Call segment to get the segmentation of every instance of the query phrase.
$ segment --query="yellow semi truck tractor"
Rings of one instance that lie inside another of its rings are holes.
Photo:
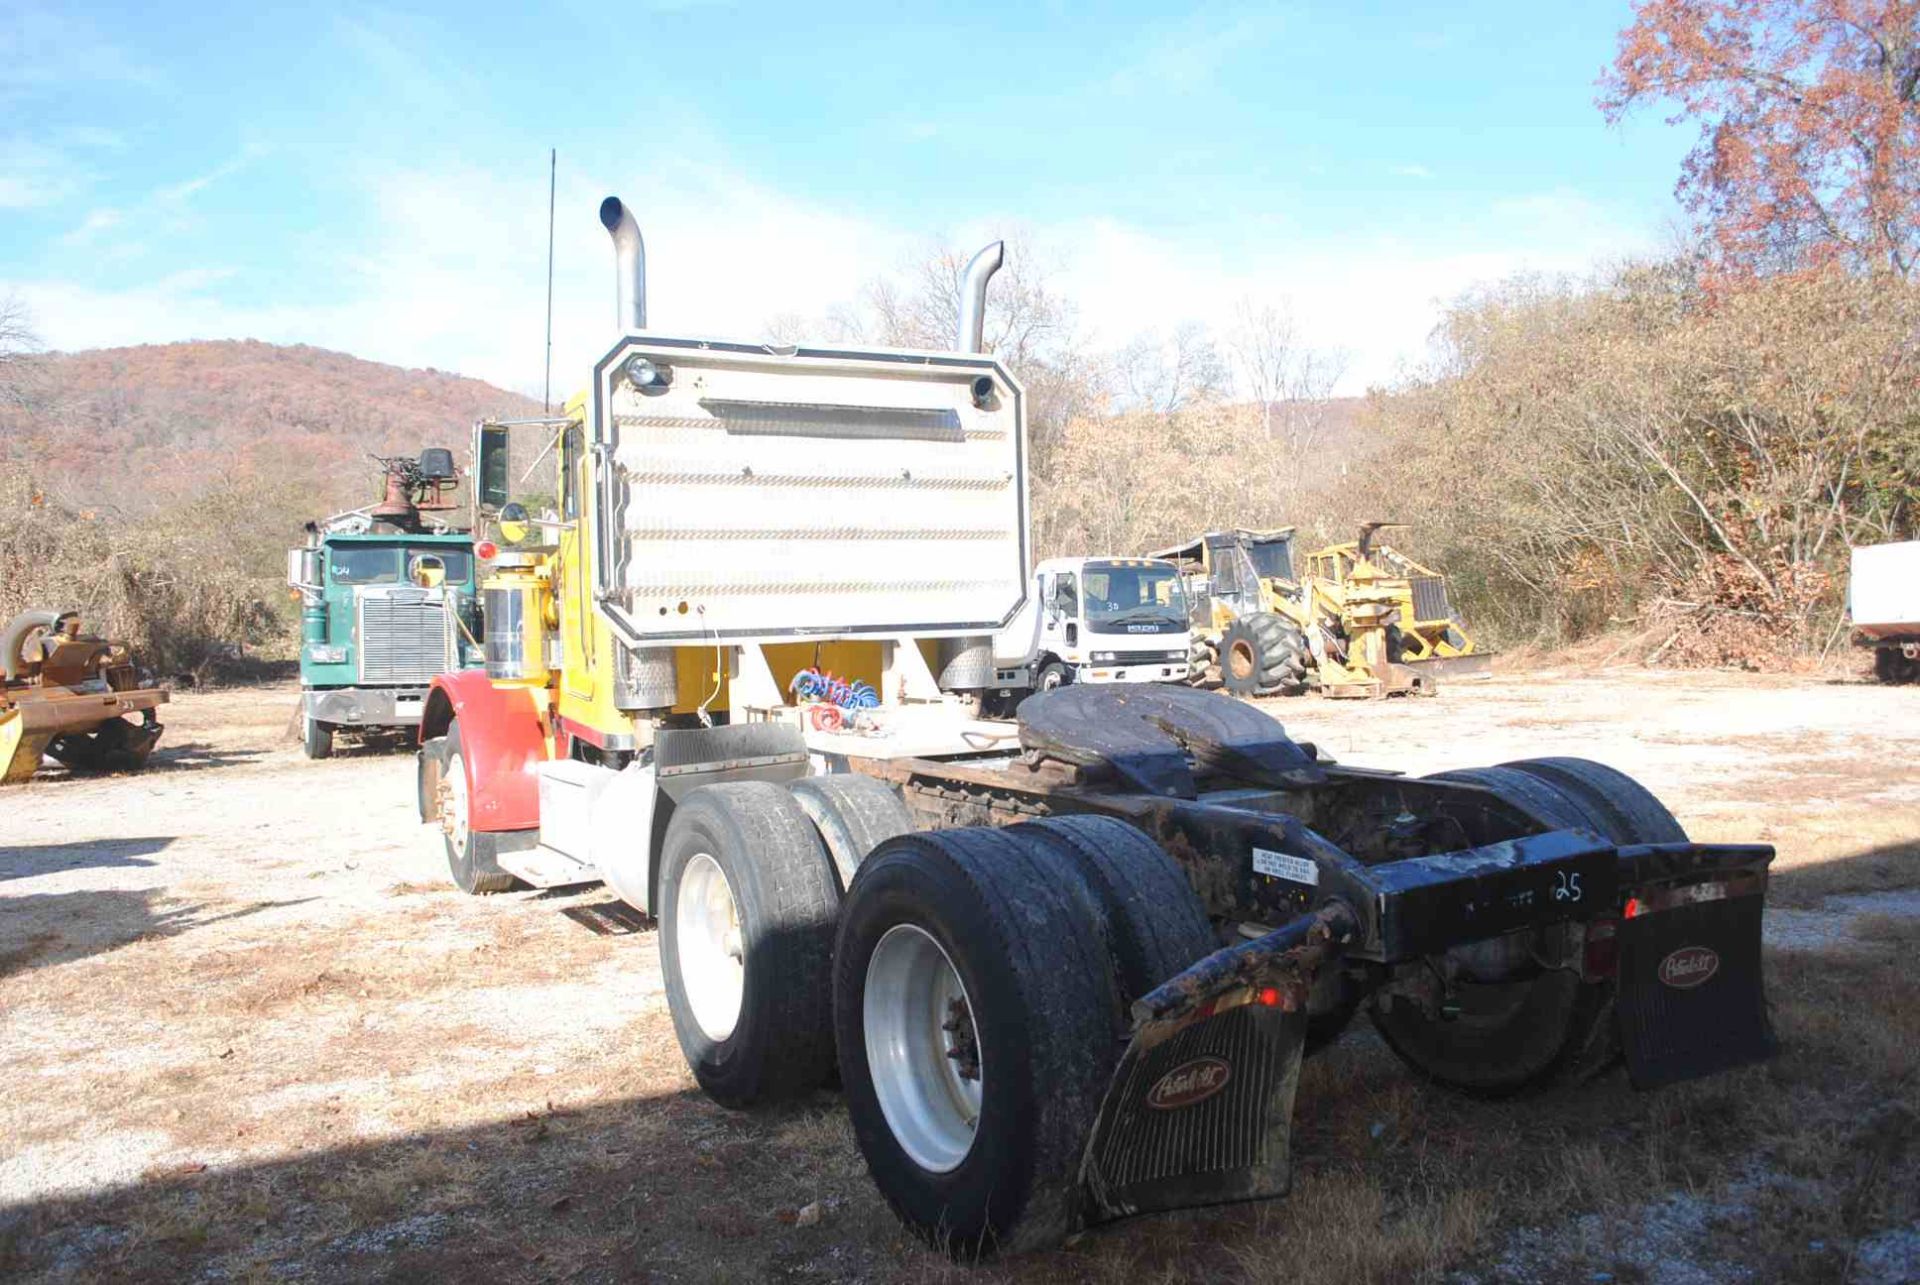
[[[1259,710],[1223,695],[1157,683],[1071,682],[1025,696],[1011,722],[974,718],[975,697],[1000,677],[979,660],[1025,607],[1030,582],[1023,389],[980,343],[987,283],[1003,256],[993,245],[970,263],[951,351],[740,343],[649,329],[640,230],[618,200],[600,209],[617,251],[620,331],[565,415],[524,425],[484,423],[475,434],[479,501],[496,529],[482,543],[486,668],[434,678],[420,726],[419,800],[460,886],[473,893],[598,879],[655,920],[667,1001],[679,1045],[705,1092],[736,1107],[808,1094],[838,1077],[871,1176],[908,1227],[963,1258],[1053,1244],[1082,1227],[1137,1213],[1285,1193],[1293,1093],[1301,1062],[1365,1008],[1393,1049],[1420,1074],[1470,1093],[1507,1093],[1624,1064],[1646,1088],[1764,1056],[1771,1043],[1757,962],[1768,847],[1692,844],[1657,799],[1622,773],[1579,759],[1539,759],[1418,779],[1331,764]],[[516,506],[506,450],[514,432],[537,432],[558,457],[558,495]],[[1136,624],[1154,624],[1177,599],[1156,582],[1131,585]],[[1143,564],[1101,563],[1100,574],[1160,572]]]

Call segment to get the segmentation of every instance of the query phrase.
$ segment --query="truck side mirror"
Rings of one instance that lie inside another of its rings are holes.
[[[474,448],[475,462],[474,484],[476,504],[482,512],[495,513],[508,502],[510,492],[509,473],[509,433],[505,427],[482,424],[476,427]]]
[[[313,548],[303,547],[288,550],[287,579],[289,586],[305,589],[318,589],[321,583],[321,551]]]

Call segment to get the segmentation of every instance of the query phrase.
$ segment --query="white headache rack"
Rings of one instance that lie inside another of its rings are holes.
[[[991,632],[1011,617],[1023,598],[1028,558],[1023,391],[992,358],[982,355],[793,349],[629,335],[597,367],[592,413],[595,448],[606,461],[594,535],[601,548],[598,606],[631,645],[894,635],[953,636]]]

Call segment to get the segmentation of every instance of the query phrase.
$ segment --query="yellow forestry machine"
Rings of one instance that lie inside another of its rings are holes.
[[[153,712],[169,698],[164,689],[142,687],[125,645],[81,633],[79,613],[32,610],[20,613],[0,633],[0,661],[4,667],[4,682],[0,684],[0,784],[21,783],[35,775],[45,754],[77,771],[131,771],[140,767],[163,731]],[[140,723],[128,721],[132,714],[140,715]]]
[[[1294,528],[1220,530],[1147,556],[1175,561],[1187,575],[1197,643],[1192,667],[1197,681],[1217,680],[1235,695],[1296,695],[1316,687],[1328,696],[1353,698],[1436,693],[1439,679],[1481,678],[1490,675],[1490,655],[1479,651],[1449,603],[1444,577],[1373,538],[1387,523],[1363,523],[1358,539],[1306,554],[1304,574],[1295,568]]]

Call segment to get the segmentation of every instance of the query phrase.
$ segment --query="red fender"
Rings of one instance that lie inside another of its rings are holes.
[[[470,823],[474,831],[491,832],[535,829],[540,825],[536,766],[549,757],[533,689],[495,686],[483,670],[473,669],[438,675],[431,682],[420,726],[421,741],[444,735],[455,717],[459,721],[471,812]]]

